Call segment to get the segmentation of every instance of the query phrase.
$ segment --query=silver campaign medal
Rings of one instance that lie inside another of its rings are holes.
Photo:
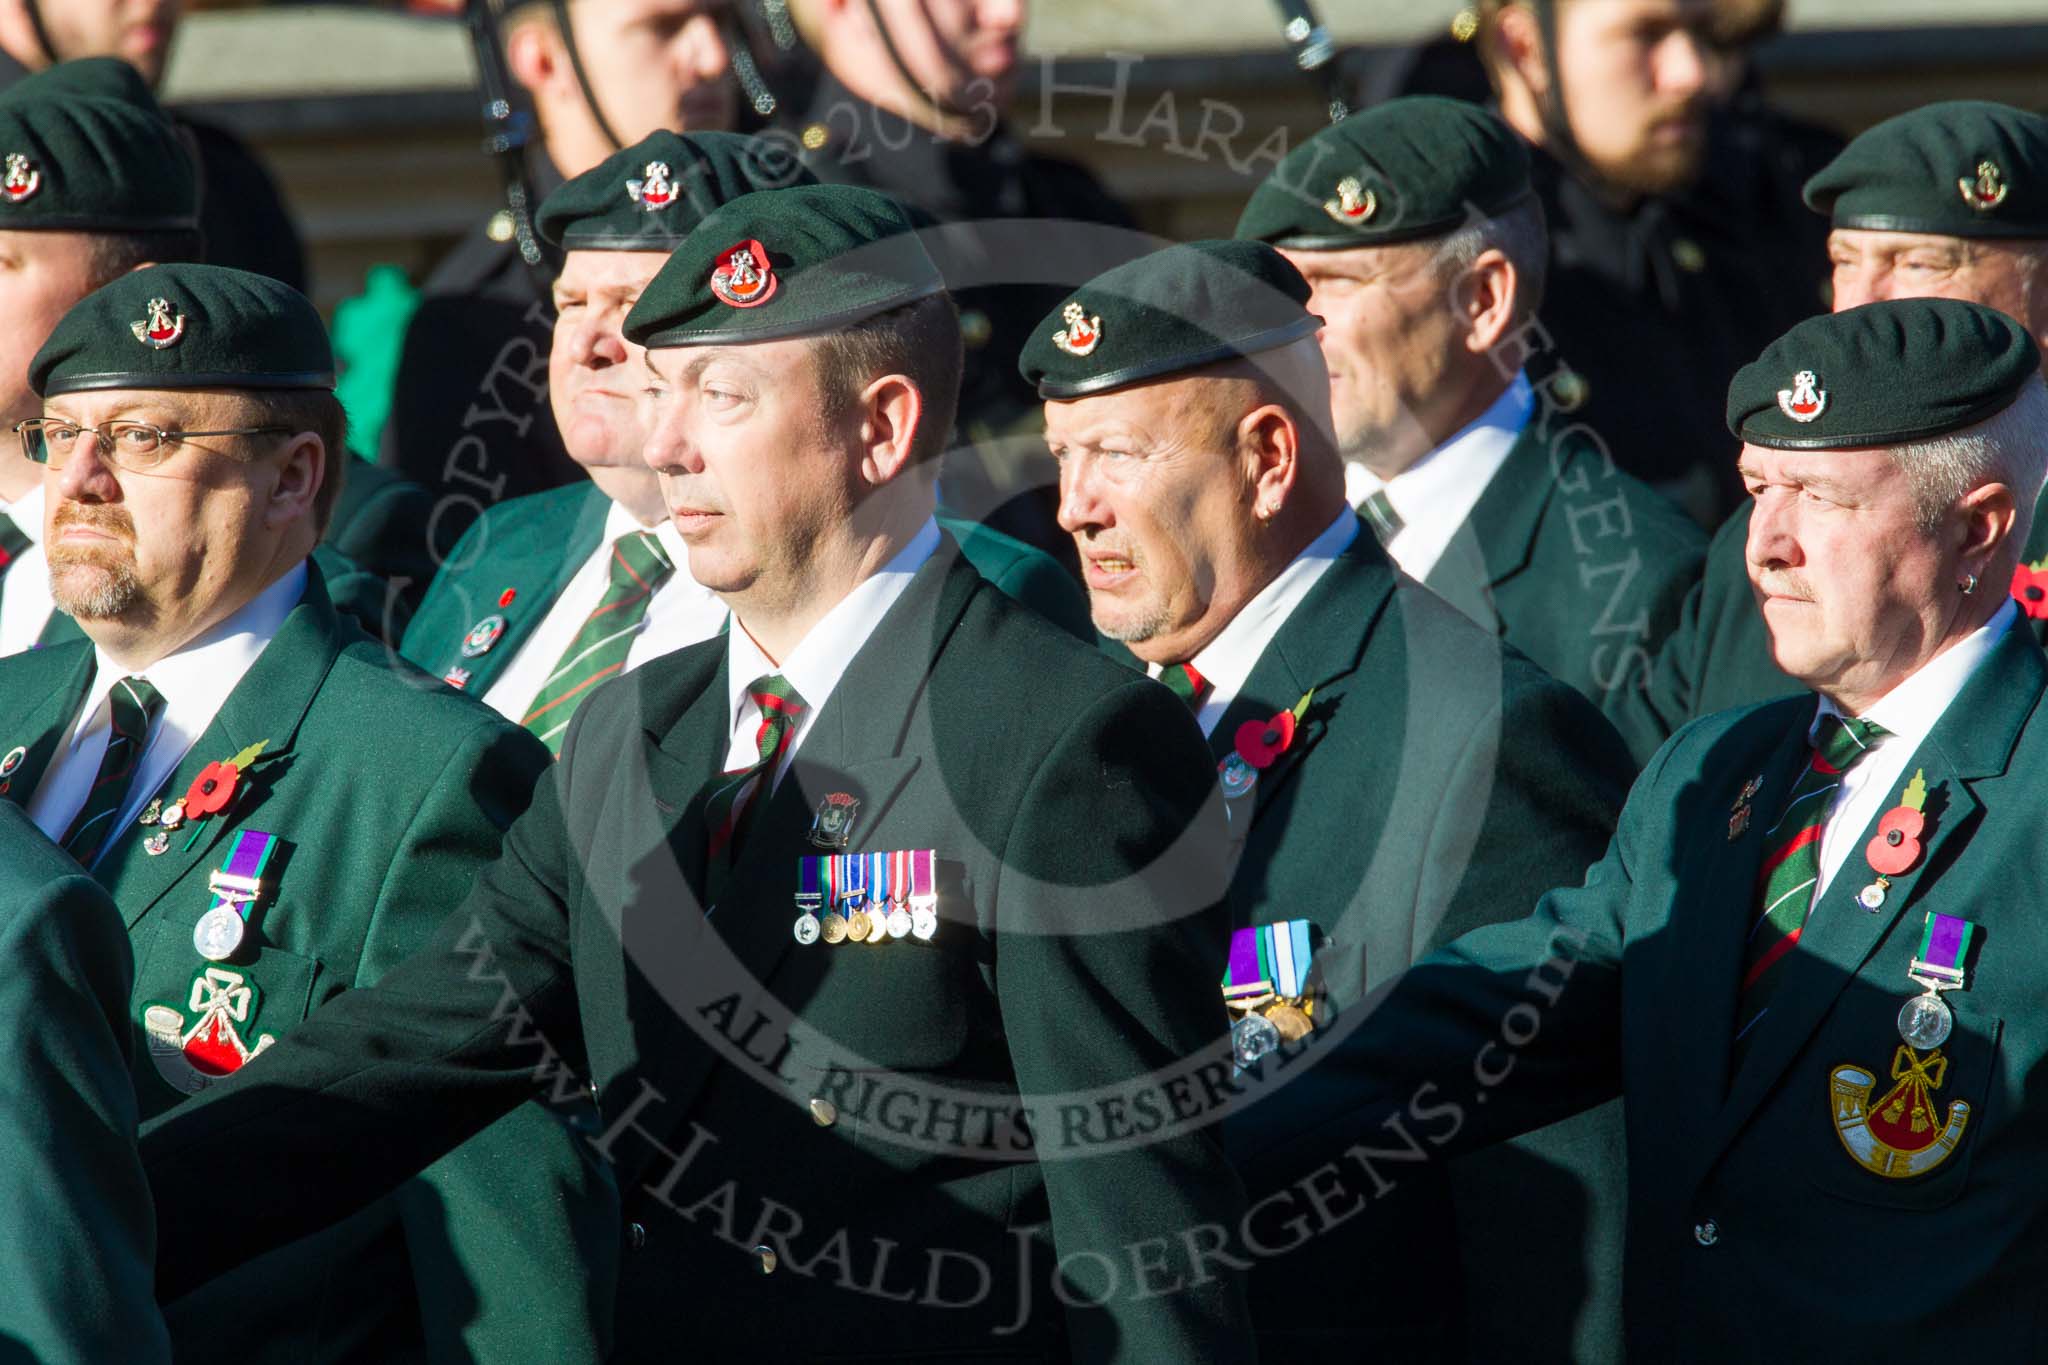
[[[233,905],[219,905],[209,910],[196,924],[193,937],[195,949],[205,960],[217,962],[231,958],[239,949],[245,936],[246,922]]]

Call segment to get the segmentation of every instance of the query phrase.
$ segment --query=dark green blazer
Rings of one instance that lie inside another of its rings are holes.
[[[1607,703],[1607,716],[1622,733],[1639,762],[1646,763],[1666,739],[1689,720],[1729,708],[1803,692],[1804,685],[1782,672],[1773,661],[1769,636],[1748,578],[1745,550],[1752,505],[1744,503],[1715,534],[1708,551],[1704,576],[1688,592],[1678,625],[1658,652],[1645,687],[1612,694]],[[2022,555],[2026,563],[2048,558],[2048,519],[2038,512]],[[2037,639],[2048,641],[2048,619],[2025,622]],[[2007,584],[1986,584],[1979,591],[2006,592]]]
[[[611,501],[588,481],[515,499],[489,507],[449,557],[403,636],[402,656],[439,678],[458,665],[470,673],[464,689],[480,697],[492,686],[601,541]],[[1046,554],[996,531],[942,517],[941,524],[960,541],[965,558],[1004,592],[1047,615],[1083,640],[1094,639],[1086,598],[1079,584]],[[463,658],[460,647],[473,625],[493,613],[504,616],[505,630],[486,654]],[[507,590],[515,594],[509,606],[498,605]]]
[[[373,601],[370,588],[363,589],[361,611],[351,595],[336,594],[336,600],[375,637],[397,643],[435,574],[436,562],[428,539],[435,503],[426,488],[348,452],[344,479],[323,542],[376,581],[381,591]],[[333,568],[325,565],[331,584],[337,578]]]
[[[241,1031],[252,1049],[263,1035],[282,1037],[320,1008],[373,981],[430,936],[491,858],[549,760],[538,743],[481,706],[435,685],[338,617],[315,568],[304,596],[162,790],[182,794],[206,765],[268,740],[227,813],[172,835],[169,853],[148,855],[142,826],[122,831],[93,869],[121,908],[137,962],[130,1014],[136,1090],[146,1117],[186,1098],[164,1077],[142,1023],[153,1005],[186,1015],[200,967],[192,929],[211,904],[208,881],[246,827],[280,836],[268,900],[252,917],[258,944],[228,967],[257,991]],[[179,1355],[232,1348],[239,1358],[299,1365],[328,1359],[420,1359],[424,1312],[439,1341],[497,1359],[546,1343],[549,1359],[601,1359],[593,1308],[610,1293],[606,1271],[617,1234],[612,1192],[554,1115],[530,1105],[476,1151],[458,1153],[389,1202],[166,1305]],[[7,796],[26,804],[92,682],[94,651],[83,641],[0,659],[0,730],[29,748]],[[242,1205],[237,1143],[220,1155],[212,1198],[224,1210]],[[292,1145],[302,1163],[327,1140],[310,1130]],[[501,1160],[510,1135],[527,1149],[519,1165]],[[579,1261],[587,1242],[608,1255]]]
[[[1276,1095],[1303,1133],[1371,1132],[1427,1078],[1438,1113],[1417,1123],[1418,1141],[1448,1153],[1622,1094],[1629,1112],[1630,1217],[1625,1285],[1630,1358],[1660,1361],[1861,1361],[1875,1341],[1905,1355],[2038,1360],[2048,1348],[2037,1292],[2048,1265],[2041,1153],[2048,1126],[2039,1080],[2048,1064],[2048,1032],[2040,1018],[2048,935],[2037,892],[2045,872],[2040,813],[2048,746],[2041,708],[2048,663],[2026,631],[2011,631],[1995,648],[1908,763],[1929,786],[1922,856],[1872,912],[1857,897],[1874,878],[1862,848],[1877,832],[1874,818],[1821,898],[1740,1067],[1730,1068],[1736,999],[1766,837],[1806,761],[1812,694],[1717,714],[1682,728],[1639,778],[1608,852],[1580,887],[1551,892],[1528,920],[1476,930],[1412,970],[1378,1011],[1301,1085]],[[1907,978],[1930,910],[1978,924],[1966,989],[1947,994],[1956,1022],[1933,1099],[1949,1123],[1951,1102],[1967,1104],[1967,1122],[1948,1160],[1914,1177],[1884,1178],[1858,1163],[1837,1126],[1863,1113],[1834,1087],[1836,1068],[1862,1068],[1878,1082],[1862,1103],[1872,1107],[1892,1088],[1900,1007],[1920,990]],[[1731,826],[1730,811],[1751,778],[1760,781],[1747,827]],[[1893,1262],[1917,1248],[1910,1274]]]
[[[1597,705],[1642,686],[1658,646],[1675,628],[1688,590],[1700,576],[1707,540],[1692,519],[1645,484],[1620,470],[1574,426],[1547,432],[1532,418],[1424,584]]]
[[[1619,744],[1590,704],[1394,570],[1364,526],[1287,619],[1210,737],[1215,761],[1229,757],[1238,727],[1312,698],[1295,741],[1239,803],[1231,832],[1243,845],[1229,896],[1234,925],[1310,918],[1329,939],[1315,959],[1340,1011],[1351,1012],[1427,953],[1474,926],[1524,917],[1543,889],[1576,882],[1606,846],[1633,772]],[[1622,1195],[1620,1112],[1611,1108],[1467,1164],[1449,1180],[1435,1167],[1376,1201],[1371,1214],[1312,1239],[1297,1254],[1262,1259],[1251,1283],[1264,1358],[1362,1355],[1401,1360],[1442,1358],[1462,1336],[1472,1359],[1597,1360],[1616,1356]],[[1258,1105],[1228,1122],[1233,1153],[1251,1153],[1289,1137]],[[1513,1229],[1533,1225],[1551,1228],[1558,1252],[1532,1263]]]
[[[723,640],[706,641],[608,683],[577,713],[559,763],[475,890],[425,951],[316,1016],[242,1077],[169,1116],[145,1143],[164,1236],[160,1275],[173,1287],[354,1209],[529,1092],[537,1065],[593,1077],[629,1222],[616,1325],[620,1361],[669,1361],[682,1343],[709,1358],[1248,1360],[1251,1347],[1239,1284],[1226,1270],[1190,1266],[1183,1230],[1235,1228],[1245,1205],[1212,1126],[1165,1131],[1156,1093],[1149,1119],[1113,1088],[1192,1059],[1223,1077],[1224,829],[1200,733],[1168,692],[1118,667],[996,591],[945,542],[853,658],[706,912],[707,810],[730,734]],[[859,800],[852,850],[936,849],[940,928],[931,941],[797,945],[793,896],[815,806],[835,791]],[[208,1212],[209,1153],[230,1133],[243,1149],[249,1216],[223,1228]],[[1129,1245],[1159,1267],[1144,1292],[1103,1296],[1099,1257],[1130,1259]],[[321,1126],[321,1180],[303,1180],[297,1132]],[[1059,1255],[1077,1283],[1066,1309],[1049,1297],[1043,1274]]]
[[[18,807],[0,800],[0,1022],[15,1061],[0,1076],[0,1201],[7,1234],[0,1238],[0,1360],[13,1365],[143,1365],[170,1360],[169,1340],[152,1292],[154,1216],[135,1143],[137,1108],[128,1070],[130,1039],[125,1019],[133,962],[118,911],[107,895],[36,829]]]

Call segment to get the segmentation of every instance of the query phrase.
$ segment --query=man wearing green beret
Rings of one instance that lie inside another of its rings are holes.
[[[187,260],[199,254],[197,182],[174,129],[144,90],[137,101],[79,91],[72,82],[102,65],[141,84],[121,63],[103,59],[73,64],[24,81],[0,98],[0,247],[11,266],[0,272],[0,303],[11,323],[0,338],[0,421],[8,425],[40,414],[41,404],[28,382],[29,362],[63,313],[98,286],[146,262]],[[45,639],[76,638],[68,619],[53,610],[44,547],[42,472],[11,447],[0,452],[0,656],[18,653]]]
[[[15,1060],[0,1081],[0,1141],[9,1156],[0,1166],[0,1201],[6,1233],[0,1240],[0,1339],[13,1359],[49,1365],[100,1365],[111,1360],[146,1365],[170,1361],[169,1344],[153,1292],[153,1211],[135,1144],[137,1109],[128,1067],[133,1044],[126,1016],[134,965],[115,903],[11,803],[0,802],[0,1015]]]
[[[1618,743],[1585,700],[1398,573],[1345,498],[1343,465],[1331,436],[1331,389],[1305,280],[1273,247],[1244,240],[1175,245],[1086,283],[1032,333],[1021,367],[1046,400],[1046,440],[1061,469],[1061,523],[1075,538],[1100,632],[1123,643],[1196,714],[1229,813],[1235,870],[1227,899],[1238,938],[1223,995],[1240,1006],[1234,1029],[1247,1058],[1285,1041],[1283,1075],[1312,1068],[1319,1009],[1343,1018],[1423,954],[1471,926],[1523,915],[1530,889],[1576,881],[1610,835],[1630,777]],[[1525,1350],[1584,1359],[1607,1356],[1617,1305],[1600,1301],[1619,1254],[1619,1114],[1611,1110],[1460,1171],[1454,1183],[1433,1169],[1339,1232],[1334,1218],[1286,1255],[1262,1257],[1250,1283],[1263,1356],[1374,1351],[1408,1359],[1512,1322]],[[1532,1270],[1499,1234],[1519,1221],[1575,1229],[1580,1245]],[[1234,1151],[1258,1151],[1284,1140],[1256,1104],[1226,1124]],[[1273,961],[1286,943],[1295,965],[1261,993],[1251,964]],[[1299,1190],[1252,1189],[1311,1220]],[[1405,1247],[1397,1265],[1374,1253],[1384,1237]]]
[[[142,267],[89,295],[62,318],[29,368],[44,413],[18,426],[24,454],[45,468],[51,593],[89,638],[0,660],[0,790],[113,894],[136,950],[134,1082],[144,1115],[162,1113],[232,1073],[327,1002],[369,982],[432,933],[527,801],[547,754],[530,736],[421,677],[336,614],[311,554],[333,502],[335,463],[344,457],[328,339],[309,301],[269,278],[198,264]],[[617,1240],[612,1192],[554,1115],[533,1105],[371,1211],[165,1304],[180,1355],[229,1351],[247,1360],[421,1359],[429,1349],[503,1356],[544,1341],[549,1359],[601,1359],[596,1313],[609,1291],[606,1256]],[[218,1149],[209,1195],[220,1221],[240,1216],[239,1142]]]
[[[1347,461],[1347,491],[1399,567],[1599,705],[1618,690],[1640,688],[1657,645],[1670,632],[1704,555],[1705,536],[1670,503],[1618,468],[1597,433],[1539,404],[1522,366],[1542,296],[1548,249],[1542,213],[1529,184],[1527,151],[1507,126],[1475,104],[1416,95],[1386,102],[1323,130],[1290,154],[1251,198],[1236,235],[1273,244],[1308,280],[1331,382],[1337,442]]]
[[[558,754],[570,718],[590,687],[639,663],[719,633],[727,618],[726,605],[688,576],[685,549],[663,502],[656,474],[640,457],[647,436],[640,412],[643,350],[621,333],[624,316],[673,250],[708,213],[741,193],[815,181],[780,145],[729,133],[655,133],[563,186],[540,207],[538,230],[565,254],[553,290],[555,313],[548,391],[565,449],[590,475],[590,481],[490,507],[457,545],[404,638],[405,657],[525,725]],[[1049,556],[974,523],[942,518],[972,563],[998,586],[1092,640],[1078,586]]]
[[[1874,125],[1808,184],[1808,204],[1833,220],[1829,240],[1835,309],[1886,299],[1944,296],[1996,308],[2019,321],[2038,343],[2048,347],[2048,201],[2038,176],[2048,176],[2048,119],[2003,105],[1963,100],[1931,105]],[[1678,627],[1658,654],[1647,687],[1611,698],[1609,715],[1644,763],[1672,732],[1693,717],[1801,690],[1773,659],[1745,565],[1751,511],[1745,506],[1717,532],[1708,551],[1705,574],[1687,597]],[[2010,588],[2037,637],[2048,639],[2048,525],[2036,518]]]
[[[740,196],[704,219],[627,316],[656,394],[648,452],[695,577],[733,609],[731,630],[602,686],[577,713],[554,771],[441,937],[366,992],[346,994],[238,1078],[167,1118],[145,1138],[169,1285],[204,1278],[355,1207],[526,1096],[537,1063],[591,1074],[628,1221],[615,1325],[618,1359],[667,1359],[681,1340],[712,1356],[1237,1361],[1252,1355],[1238,1276],[1207,1258],[1246,1213],[1211,1122],[1228,1080],[1219,855],[1226,833],[1199,734],[1172,697],[993,590],[933,520],[935,467],[956,401],[962,350],[953,303],[900,207],[872,190],[806,185]],[[208,1154],[231,1133],[243,1144],[249,1215],[222,1229],[207,1214]],[[297,1132],[310,1118],[327,1129],[321,1181],[298,1180]]]
[[[2048,461],[2048,398],[2035,342],[2009,316],[1966,302],[1912,298],[1871,304],[1800,323],[1734,378],[1727,408],[1753,510],[1749,562],[1776,658],[1811,691],[1695,721],[1663,748],[1636,785],[1607,854],[1581,885],[1544,894],[1531,918],[1476,930],[1420,964],[1307,1078],[1273,1097],[1284,1119],[1331,1142],[1409,1110],[1418,1081],[1449,1112],[1425,1137],[1450,1154],[1622,1094],[1629,1109],[1629,1228],[1625,1284],[1630,1358],[1661,1361],[1848,1360],[1872,1340],[1907,1353],[2009,1358],[2037,1333],[2032,1292],[2045,1267],[2038,1227],[2048,1203],[2037,1160],[2048,1108],[2026,1088],[2048,1051],[2036,1010],[2048,953],[2034,891],[2048,728],[2040,723],[2048,665],[2005,593]],[[1307,1144],[1272,1163],[1275,1177],[1323,1159]]]
[[[130,64],[102,56],[53,65],[7,87],[0,104],[0,182],[0,243],[16,267],[0,273],[0,298],[19,325],[0,346],[0,416],[8,425],[41,412],[26,379],[28,362],[61,315],[91,290],[144,263],[196,260],[203,252],[197,179],[178,132]],[[375,632],[387,618],[401,622],[417,590],[389,594],[385,580],[423,579],[425,495],[417,486],[351,458],[318,556],[338,606]],[[0,655],[80,637],[72,619],[52,609],[43,557],[41,475],[11,449],[0,451]]]

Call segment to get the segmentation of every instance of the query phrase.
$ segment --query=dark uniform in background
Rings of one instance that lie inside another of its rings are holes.
[[[976,112],[980,122],[969,141],[950,141],[854,95],[827,70],[814,66],[793,78],[783,127],[800,142],[807,167],[822,181],[875,188],[897,199],[927,233],[927,241],[961,310],[966,357],[957,427],[962,446],[947,455],[940,496],[950,510],[1015,536],[1072,564],[1072,543],[1056,526],[1057,474],[1039,439],[1038,398],[1018,376],[1016,360],[1036,321],[1077,282],[1137,252],[1137,246],[1093,228],[1132,229],[1127,210],[1081,165],[1029,152],[992,105]],[[1050,283],[1031,282],[1050,271]]]

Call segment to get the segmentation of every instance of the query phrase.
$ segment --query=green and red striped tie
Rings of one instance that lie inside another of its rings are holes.
[[[1799,939],[1814,900],[1820,872],[1820,844],[1826,820],[1846,771],[1889,733],[1870,721],[1843,718],[1831,713],[1819,720],[1814,756],[1793,787],[1779,822],[1765,834],[1767,853],[1759,872],[1756,912],[1745,947],[1743,975],[1736,1014],[1738,1060],[1746,1038],[1763,1014]]]
[[[1199,712],[1210,690],[1210,684],[1190,662],[1164,666],[1158,678],[1193,712]]]
[[[90,868],[113,830],[118,812],[126,802],[152,725],[164,706],[164,697],[143,677],[121,678],[109,692],[110,728],[107,746],[87,798],[61,839],[61,846],[84,867]]]
[[[584,621],[534,698],[521,722],[558,756],[572,715],[592,688],[623,671],[634,640],[641,628],[652,596],[674,571],[674,566],[651,530],[622,535],[612,546],[608,587],[599,604]]]
[[[745,837],[753,810],[764,803],[757,799],[761,789],[772,784],[774,770],[788,748],[806,704],[793,687],[778,673],[759,678],[746,689],[761,713],[755,738],[757,755],[753,764],[721,773],[720,784],[707,802],[705,820],[710,833],[707,898],[712,896],[730,868]]]

